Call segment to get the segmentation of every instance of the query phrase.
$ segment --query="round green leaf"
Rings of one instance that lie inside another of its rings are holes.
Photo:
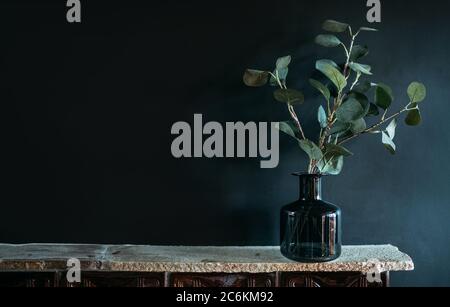
[[[405,123],[410,126],[416,126],[420,125],[422,121],[421,114],[419,109],[417,109],[409,111],[405,120]]]
[[[360,82],[354,87],[353,91],[356,92],[363,93],[363,94],[367,92],[371,89],[372,85],[369,81],[363,81],[365,82]]]
[[[359,101],[352,97],[349,98],[349,99],[344,102],[343,103],[338,109],[336,112],[336,118],[340,121],[346,123],[355,121],[365,116],[365,111],[363,107],[361,105]]]
[[[318,112],[318,120],[321,128],[323,129],[327,127],[328,125],[328,121],[326,112],[322,105],[321,107],[320,105]]]
[[[270,85],[273,86],[279,86],[278,81],[273,77],[276,76],[278,73],[278,77],[280,81],[285,82],[287,78],[289,72],[289,68],[285,67],[287,68],[277,69],[273,72],[273,75],[275,76],[271,76],[270,79]]]
[[[351,156],[354,154],[342,146],[338,145],[330,144],[326,144],[325,149],[325,156],[329,157],[334,156],[342,156],[346,157]]]
[[[363,64],[355,63],[353,62],[349,64],[350,67],[353,71],[368,75],[372,75],[371,70],[371,66]]]
[[[380,115],[379,109],[378,108],[375,104],[371,103],[370,102],[369,110],[366,116],[376,116]]]
[[[351,125],[350,130],[352,133],[353,134],[358,134],[362,132],[367,129],[367,125],[365,120],[362,118],[352,122]]]
[[[364,110],[364,115],[365,117],[368,113],[370,109],[370,105],[369,100],[367,96],[361,93],[352,91],[352,92],[349,93],[349,97],[352,97],[356,99],[361,105]]]
[[[316,144],[309,140],[300,140],[299,143],[300,148],[308,155],[311,160],[315,160],[317,161],[322,160],[323,155],[321,150],[320,149]]]
[[[346,123],[338,121],[336,121],[334,125],[332,127],[329,133],[329,135],[340,135],[348,131],[351,127],[351,123]]]
[[[323,59],[319,61],[322,63],[324,63],[328,64],[337,69],[340,70],[340,68],[338,64],[332,60],[327,59]]]
[[[276,63],[276,68],[277,70],[281,70],[287,68],[290,64],[292,59],[291,56],[286,56],[278,59]]]
[[[319,35],[315,38],[315,42],[319,45],[324,46],[322,47],[327,47],[331,48],[332,47],[336,47],[340,45],[341,43],[341,41],[334,35],[327,35],[321,34],[323,35]]]
[[[331,64],[329,60],[320,60],[316,62],[316,69],[322,72],[326,77],[331,80],[338,90],[340,92],[345,88],[347,84],[347,80],[346,79],[340,71]]]
[[[323,23],[322,27],[325,31],[337,33],[345,32],[349,27],[349,25],[345,23],[343,23],[333,20],[327,20]]]
[[[296,124],[295,123],[291,121],[286,121],[288,122],[281,122],[276,125],[276,128],[280,131],[298,140],[297,136],[300,135],[300,131]]]
[[[316,80],[312,79],[309,80],[309,81],[311,85],[312,86],[318,90],[324,97],[327,101],[329,101],[331,96],[329,89],[324,85],[320,82]]]
[[[279,89],[274,92],[274,98],[278,101],[284,103],[290,104],[291,105],[298,104],[302,104],[304,101],[304,96],[302,92],[292,89]]]
[[[397,124],[397,120],[395,119],[393,119],[386,129],[386,130],[387,135],[392,139],[390,140],[394,140],[396,133]]]
[[[393,155],[395,155],[396,151],[396,146],[392,139],[390,137],[386,132],[382,132],[382,142],[387,150]]]
[[[339,175],[341,172],[343,168],[344,162],[344,157],[342,156],[338,156],[336,157],[332,156],[324,159],[319,163],[319,167],[321,171],[321,173],[331,175]]]
[[[351,52],[350,59],[351,62],[357,61],[359,59],[367,55],[368,55],[369,51],[368,47],[366,46],[355,45],[352,50]]]
[[[244,75],[243,80],[246,85],[250,87],[259,87],[263,86],[267,84],[268,80],[269,73],[265,71],[263,71],[247,69]]]
[[[375,96],[375,102],[377,106],[385,110],[389,108],[392,103],[394,99],[392,91],[392,89],[388,86],[384,84],[380,83],[376,85]]]
[[[414,82],[409,85],[407,92],[411,102],[414,103],[418,103],[423,101],[426,97],[426,88],[424,84],[418,82]]]

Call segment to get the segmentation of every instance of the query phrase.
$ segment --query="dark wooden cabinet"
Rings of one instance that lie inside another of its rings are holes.
[[[68,283],[65,277],[65,273],[61,275],[59,286],[64,287],[99,288],[106,287],[136,287],[140,288],[153,287],[151,288],[160,287],[164,287],[164,273],[146,273],[112,272],[84,272],[81,276],[81,283]]]
[[[58,286],[58,273],[44,273],[22,272],[4,272],[0,274],[0,287],[20,287],[33,288],[54,287]]]
[[[389,287],[388,272],[380,274],[380,282],[369,282],[366,275],[364,274],[352,272],[343,272],[341,273],[289,273],[281,274],[282,278],[281,285],[285,287],[304,287],[308,288],[327,287]]]
[[[305,288],[326,287],[389,287],[388,273],[381,274],[381,282],[369,283],[366,275],[354,272],[330,273],[309,273],[305,272],[291,273],[248,274],[204,273],[152,273],[108,272],[82,272],[81,283],[67,283],[66,272],[44,273],[34,273],[2,272],[0,276],[0,287],[86,287],[90,288],[103,287],[133,287],[144,288],[149,287],[153,288],[162,287],[181,287],[194,288],[207,287],[211,288],[224,287],[270,288],[275,287],[301,287]]]
[[[259,288],[272,287],[276,286],[276,274],[222,274],[180,274],[172,274],[169,278],[169,286],[176,287],[240,287]]]

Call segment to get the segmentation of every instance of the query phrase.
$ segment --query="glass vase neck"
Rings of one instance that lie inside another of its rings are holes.
[[[299,174],[299,187],[300,192],[299,193],[300,200],[322,200],[322,191],[321,187],[322,179],[322,175],[318,174]]]

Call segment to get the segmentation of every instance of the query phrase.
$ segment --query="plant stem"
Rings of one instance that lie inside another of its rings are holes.
[[[288,105],[288,110],[292,119],[293,119],[295,123],[301,134],[302,139],[305,140],[307,140],[306,139],[302,126],[298,117],[293,106],[289,104]],[[274,74],[269,72],[269,73],[277,82],[280,88],[286,90],[287,88],[287,86],[282,84],[280,79],[279,78],[278,69],[275,76]]]
[[[349,74],[347,74],[350,62],[351,53],[353,49],[354,44],[356,36],[357,35],[353,35],[351,41],[350,46],[347,53],[347,57],[343,72],[346,79],[351,75]]]
[[[275,76],[273,73],[269,72],[269,73],[277,82],[280,88],[283,89],[283,86],[279,78],[279,74],[277,69],[276,74]]]
[[[340,104],[339,102],[340,98],[340,93],[337,98],[334,99],[334,103],[333,110],[330,110],[329,113],[328,120],[328,124],[321,136],[319,142],[319,148],[322,149],[323,149],[325,144],[326,138],[333,125],[334,125],[336,121],[335,116],[337,110]]]
[[[289,104],[288,109],[292,118],[296,124],[300,132],[303,139],[304,140],[306,140],[306,138],[301,124],[295,111],[293,106]]]
[[[362,73],[358,72],[356,77],[353,83],[350,88],[350,91],[352,91],[354,87],[355,87],[359,80],[361,76],[361,74]]]
[[[384,112],[381,120],[384,120],[386,117],[388,110],[387,108]]]
[[[336,122],[335,115],[337,110],[340,106],[342,102],[345,98],[345,95],[342,95],[342,92],[339,92],[337,97],[334,100],[334,104],[332,112],[328,106],[329,110],[328,124],[323,134],[320,138],[319,144],[319,148],[322,149],[324,148],[327,136],[332,127]],[[349,48],[346,47],[345,44],[342,44],[345,50],[346,54],[346,62],[343,71],[344,76],[347,80],[351,74],[348,73],[348,69],[350,64],[350,59],[351,55],[354,45],[356,37],[359,35],[359,31],[353,35],[352,29],[353,28],[349,27],[349,32],[351,39]],[[353,83],[350,88],[350,92],[358,82],[362,74],[358,73]]]
[[[325,161],[326,163],[320,171],[320,173],[322,173],[330,163],[331,162],[332,162],[335,157],[334,154],[327,162],[325,158]]]
[[[341,45],[344,49],[347,57],[349,57],[349,52],[347,48],[344,43],[341,43]]]
[[[351,140],[364,134],[370,133],[374,131],[374,130],[382,125],[387,122],[399,116],[403,113],[412,110],[408,107],[412,104],[410,103],[403,109],[392,115],[387,118],[384,118],[378,123],[357,134],[353,135],[342,140],[337,145],[341,145]]]

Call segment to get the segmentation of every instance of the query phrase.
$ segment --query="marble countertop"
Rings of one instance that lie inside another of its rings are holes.
[[[105,245],[34,244],[20,245],[0,244],[0,271],[54,271],[67,269],[67,259],[76,258],[80,260],[82,270],[93,271],[142,272],[173,272],[196,273],[259,273],[282,272],[359,272],[366,273],[373,272],[375,267],[379,272],[394,271],[409,271],[414,269],[414,264],[411,258],[392,245],[352,246],[344,246],[342,256],[333,262],[321,263],[299,263],[288,260],[281,255],[278,247],[204,247],[170,246]]]

